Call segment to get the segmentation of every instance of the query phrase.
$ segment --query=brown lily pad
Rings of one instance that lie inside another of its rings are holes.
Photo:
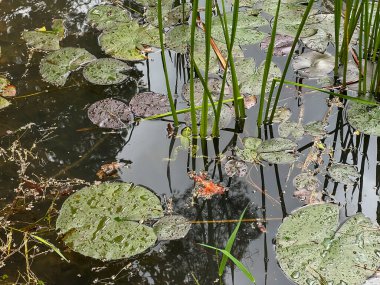
[[[170,110],[170,106],[168,98],[166,95],[161,94],[153,92],[144,92],[136,95],[131,99],[130,104],[131,109],[135,116],[140,117],[148,117],[159,114],[168,112]]]

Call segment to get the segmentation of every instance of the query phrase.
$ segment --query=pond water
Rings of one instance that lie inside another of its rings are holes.
[[[43,53],[29,51],[20,36],[22,31],[50,25],[52,18],[66,18],[67,35],[61,42],[62,47],[74,46],[84,48],[97,57],[105,57],[98,45],[97,38],[100,33],[86,25],[86,13],[91,7],[106,2],[101,0],[45,1],[8,0],[0,2],[0,72],[5,73],[17,90],[17,96],[11,100],[12,105],[0,111],[0,131],[1,147],[6,149],[16,142],[13,158],[1,160],[0,187],[0,223],[8,221],[12,227],[37,231],[38,235],[56,245],[71,263],[65,263],[55,252],[45,252],[47,248],[39,243],[39,251],[30,250],[30,272],[45,284],[194,284],[193,274],[201,284],[218,284],[218,264],[214,252],[201,247],[199,242],[223,248],[236,225],[227,221],[237,219],[248,204],[247,218],[258,219],[262,222],[243,222],[232,252],[255,276],[257,284],[280,285],[293,284],[283,273],[277,262],[274,249],[275,236],[283,218],[306,202],[294,197],[293,177],[302,172],[303,163],[310,158],[309,152],[313,150],[313,137],[305,136],[297,142],[299,158],[294,165],[248,164],[248,175],[241,178],[226,176],[224,168],[227,157],[233,155],[234,146],[242,147],[242,139],[249,136],[267,138],[278,137],[278,123],[264,127],[259,131],[256,125],[257,106],[249,110],[242,131],[241,125],[232,123],[221,131],[221,139],[207,140],[194,159],[182,147],[179,139],[168,137],[167,130],[170,119],[141,122],[123,131],[96,128],[87,117],[87,109],[92,103],[105,98],[114,97],[128,101],[138,92],[151,91],[165,93],[166,89],[160,53],[151,53],[148,60],[129,64],[135,68],[132,80],[113,86],[95,86],[85,81],[79,72],[73,74],[64,87],[58,88],[50,85],[42,80],[38,70]],[[104,262],[83,256],[67,248],[54,230],[57,212],[72,189],[80,189],[84,184],[73,179],[80,179],[92,184],[99,179],[96,174],[102,164],[122,161],[126,165],[119,169],[117,175],[105,180],[131,182],[151,188],[173,212],[184,216],[191,221],[206,221],[201,223],[194,223],[186,238],[173,241],[161,242],[146,252],[130,259]],[[328,123],[326,138],[322,139],[324,150],[311,162],[307,169],[320,169],[318,176],[323,201],[332,201],[341,206],[341,221],[361,211],[374,222],[380,222],[379,188],[380,184],[380,138],[357,133],[347,122],[345,109],[332,104],[326,94],[285,86],[279,105],[292,110],[292,121],[305,123],[324,120]],[[200,199],[193,201],[194,181],[188,177],[188,170],[206,170],[216,181],[220,181],[230,189],[225,196],[216,196],[209,200]],[[21,250],[5,260],[0,269],[0,284],[28,284],[26,262]],[[179,94],[189,77],[181,55],[168,51],[166,55],[173,94]],[[327,175],[326,168],[332,161],[356,166],[361,176],[355,184],[350,186],[335,182]],[[251,284],[238,268],[230,264],[223,278],[223,284]],[[256,59],[259,64],[266,56],[258,45],[246,47],[245,55]],[[39,192],[38,186],[20,180],[21,173],[26,180],[41,183],[51,180],[47,191]],[[22,234],[14,233],[14,248],[22,244]],[[283,67],[286,57],[275,57],[274,62]],[[21,148],[30,150],[35,156],[20,154]],[[295,76],[291,70],[287,78],[295,80]],[[186,107],[185,103],[178,99],[178,107]],[[218,152],[223,154],[221,164],[217,157]],[[320,84],[310,80],[303,80],[307,84]],[[5,241],[6,237],[3,230],[0,238]],[[333,51],[331,44],[327,50]],[[226,221],[217,223],[207,221]]]

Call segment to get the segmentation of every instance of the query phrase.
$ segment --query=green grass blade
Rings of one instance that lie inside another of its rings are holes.
[[[255,283],[255,279],[246,267],[237,259],[227,251],[222,249],[219,249],[215,247],[204,244],[200,244],[200,245],[205,247],[208,248],[219,251],[220,252],[224,254],[222,255],[225,255],[234,262],[234,263],[243,273],[252,283]]]
[[[280,83],[277,91],[275,100],[269,122],[272,122],[274,115],[274,114],[282,89],[286,75],[295,50],[302,31],[315,0],[310,0],[307,6],[300,24],[296,35],[290,52],[288,56]]]
[[[260,127],[262,124],[262,118],[264,105],[266,90],[266,86],[272,60],[275,41],[277,29],[277,25],[279,14],[281,4],[281,0],[278,0],[277,8],[275,16],[273,22],[271,37],[271,40],[268,49],[266,57],[264,71],[262,81],[259,110],[257,120],[257,125]],[[270,96],[274,95],[270,92]]]
[[[29,235],[38,241],[49,247],[55,252],[63,259],[67,262],[69,262],[69,261],[61,252],[58,248],[48,241],[38,236],[31,234]]]
[[[226,251],[230,253],[235,240],[243,218],[247,209],[247,206],[243,211],[239,219],[239,221],[231,235],[228,240],[226,245],[225,250]],[[219,273],[218,271],[219,276],[222,276],[224,272],[227,262],[228,257],[225,255],[223,255],[222,259],[219,266]]]
[[[173,119],[175,127],[178,127],[178,118],[176,113],[176,109],[172,95],[170,85],[167,68],[166,64],[165,49],[163,37],[163,28],[162,7],[162,0],[158,0],[157,3],[158,18],[159,30],[160,43],[161,53],[161,57],[162,59],[166,85],[167,89],[168,97],[171,109],[173,115]]]
[[[197,284],[195,285],[200,285],[199,281],[198,281],[193,272],[191,272],[192,278],[193,276],[194,282]]]
[[[335,54],[338,55],[339,55],[339,40],[340,36],[339,35],[340,31],[341,13],[341,9],[342,1],[340,0],[335,0],[334,20],[335,28]],[[338,78],[339,64],[339,56],[335,56],[335,62],[334,75],[336,79]]]

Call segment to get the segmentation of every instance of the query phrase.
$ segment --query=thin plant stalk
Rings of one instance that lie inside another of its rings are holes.
[[[205,64],[204,75],[206,88],[208,85],[209,65],[210,61],[211,43],[210,44],[211,38],[212,17],[212,13],[213,1],[211,0],[206,0],[205,11],[205,60],[206,58]],[[206,138],[207,134],[208,109],[208,96],[206,90],[204,90],[202,105],[203,105],[201,116],[200,134],[201,138]]]
[[[338,58],[339,52],[339,39],[341,16],[341,11],[342,1],[340,0],[335,0],[335,9],[334,11],[335,15],[334,19],[335,29],[335,54],[336,54],[335,58],[335,62],[334,75],[336,79],[338,78],[339,66],[339,56]]]
[[[157,6],[158,15],[159,33],[160,39],[161,55],[163,66],[165,76],[165,80],[167,89],[168,97],[173,117],[174,127],[178,127],[179,124],[175,106],[171,91],[170,85],[167,68],[166,63],[165,50],[163,36],[163,28],[162,7],[162,0],[158,0],[157,2],[158,8]]]
[[[267,81],[270,69],[273,53],[276,35],[277,29],[277,25],[279,13],[280,12],[281,0],[278,0],[277,8],[275,16],[273,22],[272,32],[271,35],[271,40],[268,49],[266,57],[264,70],[261,89],[260,102],[259,110],[257,120],[257,125],[260,127],[262,124],[262,118],[264,105],[266,90]]]
[[[192,135],[197,137],[198,133],[197,122],[195,106],[194,91],[194,59],[195,37],[195,32],[197,25],[198,4],[198,0],[193,0],[192,7],[192,17],[191,24],[190,28],[191,28],[190,50],[190,101],[191,113]]]
[[[341,87],[346,88],[347,69],[348,61],[348,56],[349,50],[348,52],[349,40],[349,21],[351,12],[352,2],[351,0],[347,0],[346,3],[345,15],[344,24],[344,33],[341,51],[340,54],[341,62],[343,65],[343,83]]]
[[[282,76],[280,82],[277,92],[269,121],[271,123],[273,119],[275,110],[280,96],[285,79],[291,61],[298,42],[300,36],[307,19],[315,0],[310,0],[307,6],[305,11],[301,22],[298,29],[290,52],[288,56]],[[270,94],[271,97],[274,94]]]

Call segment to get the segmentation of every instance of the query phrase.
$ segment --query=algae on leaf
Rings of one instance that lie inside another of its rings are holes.
[[[129,23],[133,21],[132,17],[128,11],[117,6],[109,5],[98,5],[89,10],[87,14],[87,20],[89,24],[99,30],[111,29],[120,24],[125,23]]]
[[[299,208],[286,218],[280,226],[276,238],[276,251],[277,259],[282,269],[291,280],[299,285],[320,284],[339,284],[362,285],[380,265],[380,230],[372,224],[371,220],[360,213],[349,218],[343,225],[339,228],[339,206],[331,204],[316,204]]]
[[[355,184],[356,180],[361,177],[361,175],[357,170],[355,166],[346,164],[338,163],[334,163],[329,167],[328,171],[328,175],[332,178],[337,182],[340,182],[344,184],[351,185]]]
[[[74,250],[86,256],[104,260],[111,260],[131,257],[144,251],[156,243],[157,237],[153,229],[141,223],[143,220],[156,219],[163,217],[163,210],[158,198],[154,193],[142,186],[135,186],[129,183],[104,183],[102,184],[84,188],[70,196],[63,204],[58,218],[56,224],[56,228],[61,233],[66,244]]]
[[[132,69],[126,63],[115,59],[109,58],[101,58],[103,59],[98,59],[88,64],[83,70],[83,75],[86,80],[94,84],[101,85],[111,85],[120,83],[126,80],[129,76],[123,73],[127,70]]]
[[[352,127],[365,134],[369,135],[380,136],[380,107],[374,106],[370,106],[354,102],[350,102],[350,106],[347,112],[347,119],[349,123]]]
[[[40,67],[40,73],[45,81],[58,86],[63,86],[71,72],[75,71],[82,66],[96,59],[97,58],[84,49],[80,48],[67,47],[50,53],[41,60]]]

